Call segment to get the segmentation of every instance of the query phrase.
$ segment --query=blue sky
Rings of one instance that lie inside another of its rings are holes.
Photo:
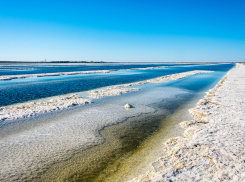
[[[0,0],[0,60],[41,61],[45,59],[49,61],[57,60],[90,61],[141,62],[166,62],[199,61],[240,62],[245,60],[245,0],[225,0],[221,1],[217,0],[121,0],[89,0],[85,1],[71,0],[48,0],[37,1],[29,0]]]

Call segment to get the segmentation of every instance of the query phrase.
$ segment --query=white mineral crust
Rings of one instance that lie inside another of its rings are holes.
[[[85,71],[69,72],[65,72],[49,73],[32,74],[15,75],[12,75],[0,76],[0,81],[4,81],[8,80],[17,79],[27,78],[36,77],[42,77],[53,76],[68,75],[85,74],[89,74],[104,73],[108,73],[114,70],[99,70],[97,71]]]
[[[209,73],[213,71],[204,71],[194,70],[196,71],[192,71],[175,74],[169,75],[164,76],[156,78],[143,81],[136,82],[132,83],[119,85],[115,86],[107,87],[102,89],[94,90],[89,91],[89,96],[87,97],[93,98],[97,98],[95,99],[101,98],[105,96],[115,96],[119,95],[133,91],[138,91],[141,89],[137,88],[124,88],[122,87],[126,87],[138,85],[150,83],[159,83],[173,80],[177,80],[181,79],[194,75],[202,73]]]
[[[14,75],[10,75],[0,76],[0,81],[3,81],[15,79],[29,78],[34,77],[43,77],[52,76],[69,75],[86,74],[106,73],[109,73],[113,71],[124,70],[143,70],[156,69],[160,69],[166,66],[160,66],[158,67],[153,67],[141,68],[123,69],[106,70],[102,70],[86,71],[82,71],[70,72],[66,72],[48,73],[32,74]],[[0,71],[3,70],[5,69],[0,69]],[[17,70],[15,69],[10,69],[13,70]],[[10,70],[9,68],[8,71]]]
[[[187,181],[245,181],[245,65],[237,64],[237,66],[228,72],[214,88],[209,90],[206,96],[198,102],[195,108],[190,109],[190,112],[194,119],[195,120],[180,123],[181,126],[186,129],[184,133],[184,137],[178,137],[170,139],[166,142],[168,153],[157,161],[152,163],[153,171],[132,180],[133,181],[149,181],[153,182],[158,181],[172,181],[176,182]]]
[[[92,103],[92,101],[88,99],[85,99],[76,95],[70,95],[72,96],[61,97],[57,96],[47,102],[32,102],[21,104],[3,107],[0,107],[0,122],[6,120],[12,120],[25,118],[37,115],[38,114],[50,112],[59,110],[63,110],[71,107],[84,105],[87,104]]]

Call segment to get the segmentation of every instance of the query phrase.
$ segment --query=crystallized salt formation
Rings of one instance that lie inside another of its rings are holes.
[[[145,81],[141,81],[132,83],[119,85],[115,86],[108,87],[101,89],[89,91],[89,96],[87,97],[94,98],[101,98],[105,96],[115,96],[119,95],[133,91],[138,91],[141,89],[135,88],[124,88],[122,87],[126,87],[138,85],[150,83],[157,83],[166,82],[166,81],[182,79],[190,76],[202,73],[209,73],[213,71],[200,71],[194,70],[196,71],[192,71],[175,74],[159,77],[154,79],[150,79]]]
[[[15,75],[12,75],[0,76],[0,81],[3,81],[15,79],[29,78],[34,77],[41,77],[52,76],[69,75],[86,74],[106,73],[109,73],[113,71],[124,70],[141,70],[156,69],[160,69],[164,66],[159,66],[161,67],[155,67],[141,68],[123,69],[105,70],[86,71],[66,72],[48,73],[34,74]],[[2,68],[1,70],[3,70]],[[14,70],[13,68],[12,70]]]
[[[114,70],[99,70],[97,71],[84,71],[70,72],[66,72],[50,73],[33,74],[16,75],[12,75],[0,76],[0,81],[4,81],[8,80],[17,79],[27,78],[36,77],[41,77],[52,76],[69,75],[84,74],[88,74],[105,73],[109,73]]]
[[[190,109],[190,112],[194,119],[195,120],[180,123],[181,126],[186,129],[184,133],[184,137],[178,137],[170,139],[165,143],[169,153],[152,164],[154,171],[148,173],[148,174],[140,176],[131,181],[149,181],[153,182],[158,181],[201,181],[245,181],[245,96],[245,65],[237,64],[236,68],[231,69],[214,88],[208,91],[206,96],[198,102],[195,108]]]
[[[75,95],[70,95],[72,96],[60,97],[58,96],[51,99],[47,102],[32,102],[10,106],[4,107],[0,107],[0,122],[6,120],[12,120],[25,118],[37,115],[38,114],[50,112],[58,110],[63,110],[71,107],[78,106],[79,106],[92,103],[92,101],[88,99],[85,99],[79,96]]]

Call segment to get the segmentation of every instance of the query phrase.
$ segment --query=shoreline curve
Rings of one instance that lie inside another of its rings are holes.
[[[194,120],[181,122],[179,125],[185,129],[183,137],[177,137],[169,139],[165,144],[167,149],[167,155],[163,156],[157,161],[151,164],[155,171],[136,177],[131,182],[148,181],[219,181],[224,181],[228,180],[237,181],[245,181],[245,131],[245,111],[244,113],[245,105],[245,96],[244,92],[245,88],[245,65],[240,64],[236,64],[236,67],[230,70],[219,82],[214,88],[206,92],[206,96],[197,103],[195,108],[190,109],[189,111]]]

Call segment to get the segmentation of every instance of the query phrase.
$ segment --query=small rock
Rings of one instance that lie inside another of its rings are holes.
[[[132,108],[134,107],[130,104],[126,104],[124,107],[127,109]]]

